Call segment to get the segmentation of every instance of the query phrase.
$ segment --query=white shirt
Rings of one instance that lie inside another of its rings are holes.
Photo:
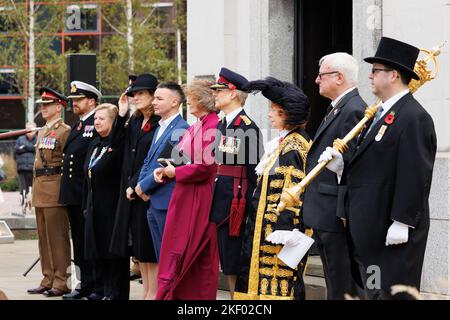
[[[88,113],[81,117],[80,118],[81,121],[83,122],[87,119],[93,114],[95,113],[95,108]]]
[[[357,88],[356,87],[352,87],[350,88],[345,91],[335,99],[331,102],[332,107],[334,108],[338,102],[340,102],[341,99],[347,94],[353,90]]]
[[[155,141],[155,144],[162,135],[166,129],[170,124],[179,114],[178,112],[172,116],[165,120],[159,120],[159,128]]]
[[[242,107],[240,108],[239,108],[233,111],[227,115],[226,115],[225,119],[226,117],[227,128],[228,128],[233,120],[243,109]]]
[[[382,111],[380,119],[381,118],[382,118],[392,106],[396,103],[404,96],[410,92],[409,89],[407,89],[403,91],[385,101],[381,106],[383,111]]]

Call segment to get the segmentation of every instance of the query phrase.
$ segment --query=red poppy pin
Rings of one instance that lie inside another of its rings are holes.
[[[239,126],[242,120],[241,117],[237,117],[234,123],[234,126]]]
[[[394,121],[395,117],[395,113],[396,112],[392,111],[385,117],[385,123],[389,125],[391,125]]]
[[[151,125],[150,123],[146,123],[142,129],[144,130],[142,131],[149,132],[151,129]]]
[[[53,138],[57,137],[56,136],[56,132],[55,131],[51,131],[50,135],[49,136]]]
[[[108,149],[108,152],[112,152],[113,150],[110,146]]]

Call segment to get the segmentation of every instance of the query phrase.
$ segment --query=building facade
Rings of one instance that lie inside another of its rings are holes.
[[[97,74],[96,85],[104,95],[104,102],[116,99],[120,93],[109,85],[105,78],[107,71],[101,69],[100,62],[101,57],[105,57],[106,43],[114,36],[121,34],[124,38],[128,35],[125,21],[127,1],[113,0],[81,1],[33,0],[36,53],[35,70],[35,88],[45,85],[53,86],[62,91],[68,90],[66,86],[60,84],[68,79],[65,73],[65,56],[69,53],[94,53],[97,57]],[[0,1],[0,54],[11,53],[10,58],[0,59],[0,131],[23,128],[28,118],[26,113],[29,83],[25,76],[28,72],[29,60],[29,40],[22,32],[27,26],[31,3],[31,0],[18,0],[14,1]],[[149,27],[150,32],[167,34],[171,41],[163,50],[168,60],[172,61],[175,69],[177,64],[177,28],[174,22],[177,17],[177,7],[183,0],[145,0],[139,2],[139,9],[132,13],[134,21],[138,21],[137,27]],[[128,67],[118,65],[115,71],[122,69],[119,87],[126,88],[128,80]],[[136,59],[143,59],[144,54],[136,54]],[[40,124],[43,120],[37,115],[35,120]],[[142,71],[136,62],[136,72]],[[37,54],[40,49],[48,54]],[[155,70],[144,70],[149,73]],[[172,80],[178,79],[176,74]],[[108,79],[110,83],[115,80]],[[72,120],[70,115],[68,121]],[[184,67],[184,63],[179,68]]]
[[[259,79],[270,75],[288,81],[293,81],[302,87],[311,100],[312,112],[308,130],[313,135],[319,124],[329,103],[318,95],[318,89],[314,82],[318,69],[318,60],[325,54],[340,51],[351,53],[360,62],[359,89],[362,96],[370,104],[377,99],[371,94],[368,76],[371,65],[363,62],[363,58],[373,55],[382,36],[392,37],[422,48],[430,49],[447,41],[438,60],[440,65],[439,74],[435,80],[424,85],[415,96],[433,117],[438,138],[438,152],[434,170],[433,183],[430,198],[431,222],[423,273],[422,292],[450,295],[450,128],[447,123],[450,119],[450,48],[450,7],[445,0],[330,0],[309,1],[304,0],[187,0],[187,76],[189,80],[196,76],[216,75],[222,65],[241,73],[249,79]],[[258,95],[250,97],[246,105],[246,111],[265,132],[265,141],[273,137],[267,117],[268,102]]]

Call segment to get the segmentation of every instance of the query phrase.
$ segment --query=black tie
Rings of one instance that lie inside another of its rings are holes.
[[[327,109],[325,117],[323,118],[323,122],[326,122],[330,114],[330,113],[333,109],[333,105],[331,103]]]

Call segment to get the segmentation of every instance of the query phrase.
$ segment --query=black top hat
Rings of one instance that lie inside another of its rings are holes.
[[[249,82],[246,78],[239,74],[228,69],[223,67],[220,72],[219,74],[219,78],[216,82],[216,83],[209,87],[212,89],[220,89],[222,88],[234,90],[235,89],[243,91],[246,91],[242,88]]]
[[[64,106],[66,106],[69,100],[67,97],[60,93],[55,90],[48,87],[44,87],[40,88],[39,93],[41,94],[41,98],[36,101],[36,103],[41,104],[47,104],[55,102],[57,102],[63,105]]]
[[[297,125],[305,123],[309,114],[310,107],[308,98],[300,88],[291,83],[281,81],[273,77],[268,77],[265,79],[248,82],[245,88],[248,92],[260,91],[266,98],[280,106],[286,113],[286,118],[285,123],[291,125]]]
[[[386,37],[382,37],[381,39],[374,57],[368,57],[363,60],[369,63],[380,63],[397,70],[406,76],[419,80],[419,76],[414,71],[414,67],[420,51],[419,49],[406,43]]]
[[[142,74],[138,76],[137,76],[131,86],[126,92],[126,95],[130,96],[134,96],[134,92],[142,90],[147,90],[153,93],[155,92],[158,85],[158,81],[156,77],[154,75],[150,74]],[[132,81],[132,77],[128,79]]]

